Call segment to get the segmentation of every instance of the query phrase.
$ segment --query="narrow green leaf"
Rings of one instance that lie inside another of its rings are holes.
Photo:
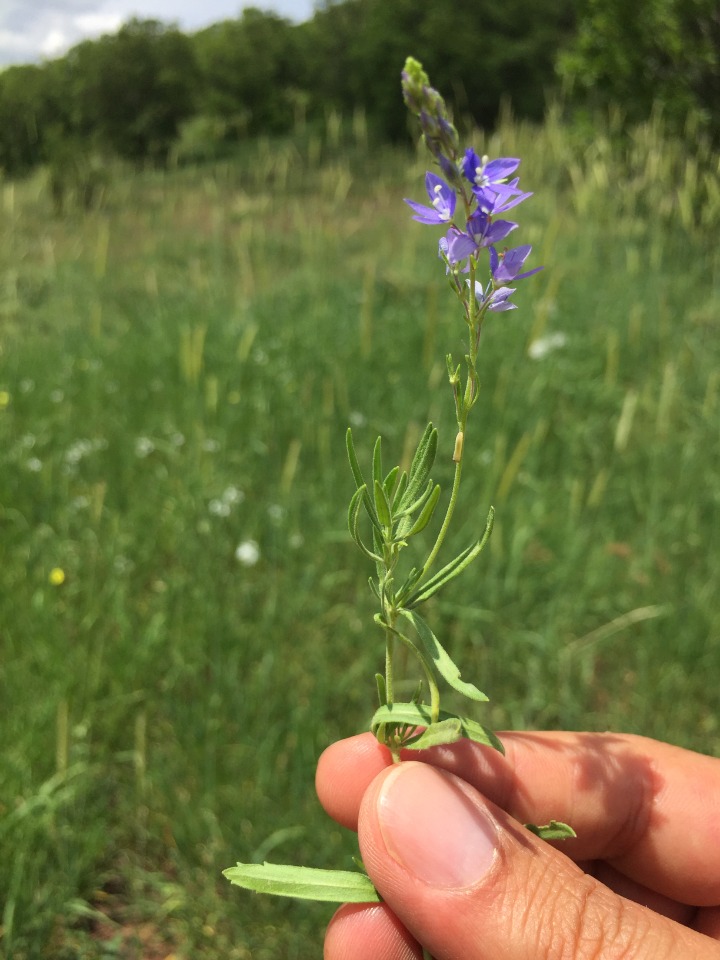
[[[432,479],[429,479],[425,488],[413,502],[406,505],[401,509],[395,511],[394,515],[396,519],[401,518],[408,518],[422,507],[433,492],[434,486]],[[410,520],[408,526],[413,522]]]
[[[397,601],[398,605],[405,606],[404,598],[410,594],[417,582],[422,571],[418,568],[413,567],[407,576],[402,586],[397,593]]]
[[[411,622],[416,631],[427,654],[430,658],[438,672],[451,687],[474,701],[487,701],[488,697],[472,684],[462,680],[460,671],[425,621],[414,611],[403,608],[399,612]]]
[[[451,744],[463,738],[462,724],[459,718],[452,717],[447,719],[430,724],[417,739],[405,744],[408,749],[422,750],[439,745]]]
[[[348,902],[362,903],[379,902],[380,898],[371,881],[366,875],[349,871],[327,870],[297,866],[266,863],[262,864],[239,864],[223,871],[223,875],[233,884],[255,892],[312,900],[343,903]]]
[[[385,478],[383,482],[383,486],[388,499],[392,505],[393,499],[393,492],[399,472],[399,466],[395,466],[390,471]]]
[[[422,510],[409,531],[404,536],[411,537],[421,532],[427,525],[431,519],[435,511],[441,491],[440,485],[436,485]]]
[[[489,512],[483,537],[474,544],[467,548],[451,561],[407,599],[405,605],[409,610],[424,602],[435,594],[445,585],[456,577],[473,562],[486,545],[492,530],[494,519],[494,509],[491,507]]]
[[[404,495],[408,482],[408,475],[404,470],[400,476],[398,484],[393,497],[393,507],[394,511],[398,507]]]
[[[367,513],[374,527],[379,527],[379,522],[365,481],[356,456],[352,435],[351,428],[348,428],[346,435],[346,444],[348,456],[351,468],[357,488],[365,487],[365,493],[363,497],[363,503]]]
[[[381,436],[378,436],[375,443],[373,451],[373,478],[374,482],[382,485],[383,481],[382,460],[382,440]]]
[[[366,484],[361,470],[359,464],[354,447],[351,428],[348,428],[346,432],[346,446],[351,469],[358,488]]]
[[[437,450],[437,430],[429,423],[418,445],[409,473],[409,479],[407,487],[399,504],[401,510],[416,499],[427,481],[434,462]]]
[[[375,509],[381,526],[389,529],[392,524],[392,519],[390,510],[390,506],[381,482],[374,480],[374,495]]]
[[[381,557],[377,554],[369,550],[359,535],[358,526],[359,516],[360,510],[366,496],[366,489],[364,485],[357,489],[350,502],[348,514],[348,525],[350,533],[355,543],[367,557],[377,563],[382,561]]]
[[[371,727],[373,731],[382,724],[389,723],[428,727],[433,723],[429,705],[413,703],[400,703],[396,702],[391,705],[383,704],[375,713],[371,722]],[[474,720],[441,710],[438,716],[438,722],[443,722],[447,720],[456,720],[461,724],[462,736],[473,741],[493,748],[504,755],[504,748],[502,743],[493,731]],[[415,741],[407,746],[412,749],[421,749]]]
[[[551,820],[548,825],[539,826],[532,824],[525,824],[526,828],[531,832],[542,839],[549,840],[558,840],[572,838],[576,837],[577,835],[573,828],[567,824],[556,820]]]
[[[380,673],[376,673],[375,676],[377,688],[379,704],[384,705],[387,701],[386,685],[384,676]]]

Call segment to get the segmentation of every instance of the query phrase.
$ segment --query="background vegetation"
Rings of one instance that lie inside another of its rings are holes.
[[[388,454],[402,458],[429,417],[441,426],[438,480],[448,480],[453,432],[443,358],[463,337],[427,229],[412,223],[400,197],[420,194],[425,161],[402,148],[370,148],[358,114],[353,123],[332,119],[323,135],[251,142],[232,162],[168,172],[114,170],[101,210],[54,216],[47,176],[5,184],[2,194],[0,397],[2,804],[0,811],[1,949],[5,957],[317,957],[327,909],[241,894],[222,881],[219,870],[238,859],[275,858],[318,865],[348,865],[353,842],[324,818],[312,794],[315,761],[328,741],[366,727],[382,645],[372,625],[366,567],[343,529],[352,484],[342,446],[348,422],[366,456],[380,431]],[[718,714],[713,682],[720,652],[717,423],[720,394],[718,321],[720,192],[715,154],[668,137],[657,121],[638,126],[622,148],[610,123],[585,145],[551,113],[541,128],[504,118],[493,136],[473,135],[478,149],[523,157],[523,183],[537,193],[523,208],[523,234],[547,269],[518,292],[520,311],[494,317],[484,342],[481,411],[468,442],[469,468],[455,544],[470,542],[493,502],[499,516],[489,549],[434,613],[436,629],[466,671],[493,699],[481,718],[492,725],[634,730],[707,752],[717,750]]]
[[[318,52],[343,22],[358,51],[369,17],[400,15],[404,6],[353,1],[322,7],[310,23],[296,28],[256,11],[190,38],[161,25],[136,24],[43,67],[17,67],[0,74],[0,141],[7,177],[0,185],[0,880],[0,956],[9,960],[119,958],[267,959],[317,957],[328,908],[242,894],[219,876],[237,858],[349,866],[354,841],[321,814],[312,789],[316,758],[329,741],[367,727],[382,652],[363,562],[344,529],[352,482],[343,451],[348,423],[365,458],[380,431],[387,457],[403,458],[429,418],[442,435],[436,479],[448,486],[454,432],[443,355],[461,350],[462,331],[436,255],[434,231],[411,222],[401,197],[421,198],[426,159],[380,135],[399,98],[398,70],[407,51],[424,57],[421,44],[398,52],[383,31],[376,38],[391,63],[376,114],[362,107],[374,71],[349,72],[321,92],[273,71],[302,62],[289,44],[315,29]],[[481,402],[467,444],[468,466],[453,551],[475,537],[492,502],[499,517],[487,551],[434,609],[432,622],[469,677],[492,697],[477,718],[493,726],[631,730],[717,754],[719,721],[714,685],[719,653],[720,361],[720,165],[700,103],[680,121],[663,101],[645,110],[630,97],[608,110],[584,97],[584,114],[555,106],[537,121],[499,109],[499,96],[469,140],[481,152],[522,157],[522,184],[536,195],[522,207],[522,232],[545,271],[520,286],[516,313],[494,316],[484,335]],[[253,29],[265,38],[274,103],[229,92],[258,80],[230,52],[258,50]],[[142,102],[108,65],[144,73]],[[504,27],[508,58],[521,10]],[[442,2],[435,29],[419,17],[428,38],[443,34]],[[561,4],[547,23],[567,24]]]
[[[720,15],[716,0],[651,0],[637,5],[615,0],[506,0],[501,4],[483,0],[462,4],[441,0],[420,4],[412,0],[325,0],[309,21],[297,25],[272,13],[247,8],[238,19],[221,22],[190,36],[155,20],[132,20],[116,34],[78,44],[64,57],[39,65],[14,66],[0,73],[0,169],[13,176],[41,162],[51,162],[58,183],[77,177],[87,179],[87,154],[93,154],[96,164],[116,155],[140,164],[223,156],[237,142],[256,135],[290,133],[302,122],[324,124],[328,110],[348,115],[362,109],[372,136],[400,141],[407,136],[406,114],[397,90],[397,69],[411,50],[461,115],[486,128],[494,124],[503,101],[522,119],[541,120],[549,96],[562,89],[572,112],[592,125],[594,110],[615,106],[630,124],[646,118],[653,103],[661,103],[667,119],[679,133],[689,112],[695,114],[701,127],[715,137],[720,126]]]

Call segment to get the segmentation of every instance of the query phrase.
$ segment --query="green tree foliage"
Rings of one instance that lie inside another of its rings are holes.
[[[457,110],[472,114],[474,121],[487,126],[494,122],[503,99],[509,99],[520,116],[539,119],[544,111],[546,95],[554,80],[554,58],[558,48],[573,34],[575,4],[570,0],[507,0],[502,4],[484,0],[459,5],[455,0],[438,0],[422,5],[413,0],[349,0],[339,3],[326,0],[309,26],[308,33],[317,56],[310,86],[345,109],[359,102],[384,135],[397,136],[406,131],[406,113],[396,94],[398,67],[410,52],[421,60],[439,88],[450,91]],[[321,83],[321,73],[327,66],[331,72],[325,83]]]
[[[136,161],[146,160],[163,161],[177,135],[180,123],[192,113],[198,74],[190,39],[179,31],[154,20],[141,21],[133,19],[115,35],[106,36],[97,41],[86,41],[71,50],[66,59],[66,82],[72,111],[69,123],[74,133],[85,136],[122,157]]]
[[[12,175],[22,173],[36,162],[43,149],[43,130],[53,116],[53,99],[50,94],[49,76],[43,68],[31,65],[9,67],[0,76],[0,170]]]
[[[201,77],[201,90],[197,104],[199,113],[223,119],[230,131],[254,134],[261,132],[282,132],[290,127],[294,117],[292,91],[297,85],[295,29],[291,22],[273,14],[250,8],[244,10],[240,19],[224,21],[213,25],[195,35],[192,42]]]
[[[666,117],[673,123],[682,123],[689,112],[695,112],[708,126],[717,129],[720,122],[720,6],[716,0],[645,0],[641,3],[630,3],[625,0],[587,0],[573,41],[559,59],[559,71],[578,100],[593,106],[619,105],[629,120],[640,120],[647,116],[653,104],[658,101],[663,105]]]

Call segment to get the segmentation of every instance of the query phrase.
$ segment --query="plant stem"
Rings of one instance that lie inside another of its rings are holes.
[[[420,579],[421,580],[427,575],[437,556],[444,540],[452,518],[457,501],[462,470],[462,454],[455,465],[455,471],[452,490],[445,517],[437,538],[433,547],[423,567]]]

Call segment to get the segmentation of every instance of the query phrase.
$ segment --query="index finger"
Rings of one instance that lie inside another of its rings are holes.
[[[720,905],[720,760],[635,735],[543,732],[521,733],[501,733],[506,756],[466,740],[411,755],[462,777],[521,822],[547,823],[552,818],[570,823],[579,837],[562,843],[562,850],[575,860],[603,860],[628,877],[668,897],[697,906]],[[360,799],[375,775],[392,762],[389,753],[369,734],[332,744],[321,758],[317,779],[319,797],[330,814],[347,826],[356,826]]]

